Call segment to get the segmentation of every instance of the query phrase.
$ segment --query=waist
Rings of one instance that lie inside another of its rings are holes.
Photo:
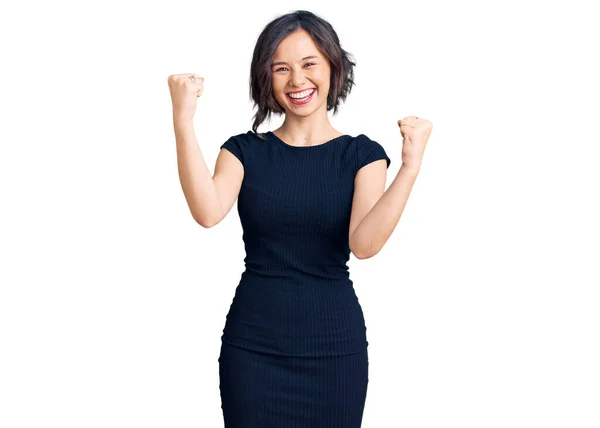
[[[322,249],[317,248],[309,255],[305,252],[299,253],[286,248],[280,248],[271,244],[261,246],[261,251],[251,248],[247,248],[247,254],[244,260],[246,269],[242,276],[262,278],[275,278],[311,282],[330,281],[330,284],[348,282],[350,274],[347,263],[349,256],[332,250],[324,254]]]
[[[235,293],[223,332],[222,340],[235,345],[262,352],[280,355],[314,356],[343,355],[357,352],[367,347],[365,319],[351,280],[326,280],[258,275],[245,271]]]

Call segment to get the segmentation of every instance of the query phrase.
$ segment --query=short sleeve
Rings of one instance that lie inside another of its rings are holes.
[[[377,142],[362,134],[358,137],[357,160],[357,165],[356,172],[365,166],[377,160],[384,159],[386,160],[386,168],[389,168],[391,161],[383,147]]]
[[[238,135],[230,137],[226,142],[222,144],[220,148],[224,148],[226,149],[238,158],[240,162],[244,165],[244,160],[243,149],[244,145],[241,140],[241,136]]]

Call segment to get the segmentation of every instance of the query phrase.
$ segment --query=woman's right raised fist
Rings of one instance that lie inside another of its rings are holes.
[[[183,74],[176,74],[168,76],[168,83],[173,106],[173,115],[180,117],[193,118],[196,110],[197,100],[203,93],[203,86],[204,78],[192,73],[187,73]]]

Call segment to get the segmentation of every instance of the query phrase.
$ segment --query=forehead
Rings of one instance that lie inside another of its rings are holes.
[[[308,33],[304,30],[299,30],[289,35],[282,40],[275,51],[273,59],[274,61],[281,60],[291,60],[296,61],[308,55],[318,55],[319,52],[317,47]]]

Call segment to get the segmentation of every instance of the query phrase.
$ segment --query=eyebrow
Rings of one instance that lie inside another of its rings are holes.
[[[276,61],[278,62],[273,62],[271,65],[271,67],[273,67],[277,65],[281,65],[283,64],[287,65],[287,63],[283,61]],[[308,59],[315,59],[319,57],[312,55],[309,56],[305,57],[300,61],[304,61]]]

